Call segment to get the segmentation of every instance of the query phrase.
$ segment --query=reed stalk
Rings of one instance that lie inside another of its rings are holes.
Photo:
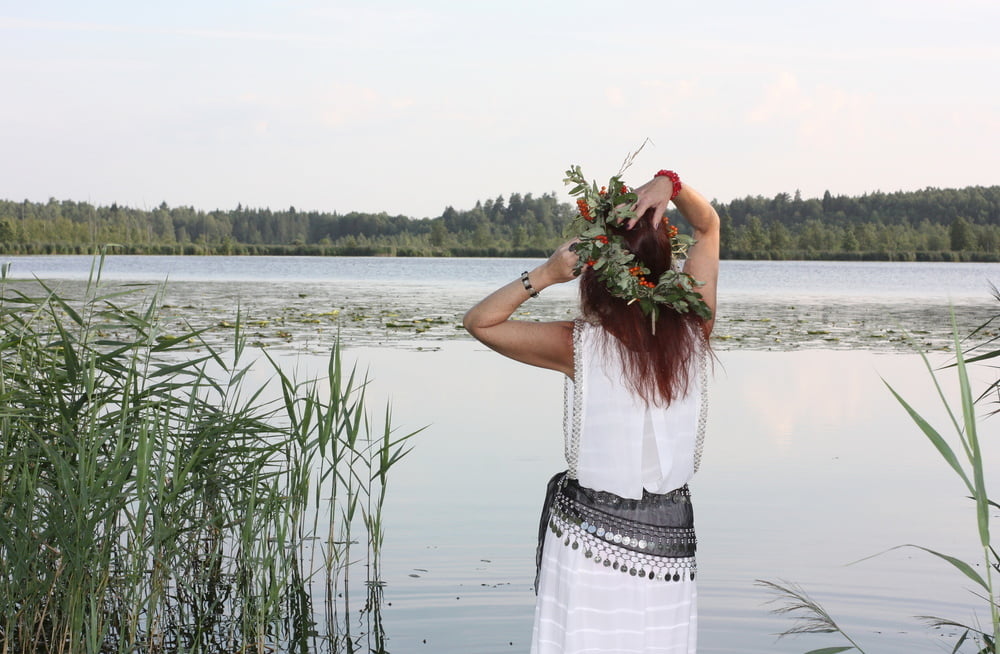
[[[406,454],[411,433],[390,439],[391,426],[377,427],[370,418],[354,369],[344,374],[339,344],[332,347],[326,379],[296,382],[272,358],[264,357],[281,386],[278,402],[245,382],[257,363],[248,359],[239,315],[231,341],[220,345],[208,342],[200,330],[165,334],[158,313],[164,289],[154,286],[108,287],[101,282],[102,261],[96,260],[85,296],[70,300],[40,281],[24,292],[8,282],[6,266],[0,276],[0,652],[88,653],[123,652],[255,652],[328,648],[345,628],[316,618],[317,597],[331,616],[348,595],[347,580],[353,529],[363,529],[367,580],[376,582],[382,538],[381,513],[389,471]],[[364,519],[355,512],[367,506]]]

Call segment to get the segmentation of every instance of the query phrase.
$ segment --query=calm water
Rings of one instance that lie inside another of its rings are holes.
[[[444,340],[468,338],[460,325],[463,312],[485,294],[540,262],[536,259],[428,259],[376,258],[111,256],[105,261],[102,278],[112,283],[168,281],[163,317],[179,331],[187,325],[225,333],[237,305],[256,345],[322,352],[339,331],[350,345],[435,349]],[[720,308],[714,335],[716,348],[784,350],[806,348],[912,351],[904,333],[912,334],[927,349],[946,347],[951,339],[949,304],[953,305],[961,332],[966,334],[991,316],[990,282],[1000,282],[1000,264],[794,262],[757,262],[725,261],[720,274]],[[52,281],[63,293],[79,293],[86,282],[94,259],[86,256],[10,257],[12,278],[29,279],[35,276]],[[566,319],[576,315],[576,284],[546,290],[542,300],[525,303],[517,317],[528,320]]]
[[[529,268],[540,263],[538,259],[396,258],[350,257],[239,257],[110,255],[105,260],[103,277],[110,280],[159,281],[168,278],[174,281],[285,281],[310,282],[353,281],[365,283],[388,282],[406,285],[437,284],[444,280],[455,286],[495,285],[509,279],[513,269]],[[723,261],[721,267],[721,292],[728,295],[773,295],[778,291],[800,297],[877,297],[892,301],[915,297],[945,299],[982,298],[988,291],[987,280],[998,281],[1000,263],[975,263],[803,262]],[[58,255],[9,257],[3,260],[12,264],[11,275],[17,277],[37,276],[46,279],[85,279],[94,260],[88,256]]]
[[[954,302],[963,325],[976,325],[997,310],[987,282],[1000,280],[1000,265],[723,262],[717,366],[703,468],[692,485],[699,533],[700,652],[799,652],[840,643],[833,637],[809,636],[775,642],[774,634],[790,624],[768,613],[768,595],[754,585],[755,578],[799,582],[872,652],[949,651],[954,634],[926,629],[910,616],[929,614],[961,620],[985,620],[963,577],[938,560],[912,549],[895,550],[852,566],[847,564],[905,543],[916,543],[975,561],[976,523],[964,490],[887,392],[883,377],[943,428],[945,423],[926,373],[899,334],[906,329],[934,348],[948,343],[948,301]],[[560,376],[504,360],[456,330],[462,311],[485,293],[538,262],[533,260],[112,257],[104,276],[117,282],[158,281],[169,275],[166,316],[215,326],[232,320],[238,304],[260,345],[274,350],[288,366],[319,373],[336,330],[345,335],[348,357],[371,371],[372,408],[391,400],[396,424],[405,431],[427,425],[410,457],[392,472],[387,511],[385,627],[393,654],[526,653],[533,608],[534,540],[544,483],[562,464]],[[78,289],[89,271],[89,257],[12,258],[12,276],[49,278],[66,291]],[[573,288],[551,290],[524,307],[524,320],[573,315]],[[996,417],[983,423],[988,460],[996,461],[1000,431]],[[984,367],[976,373],[982,385],[996,372]],[[999,466],[989,468],[995,489]]]
[[[885,389],[880,374],[943,426],[918,356],[809,350],[796,352],[723,351],[714,383],[704,465],[692,484],[698,528],[702,652],[800,652],[837,642],[822,636],[776,641],[773,634],[790,625],[768,613],[768,595],[754,585],[755,578],[801,582],[871,652],[938,651],[941,633],[924,629],[912,616],[930,614],[969,619],[976,605],[962,576],[916,550],[898,550],[856,565],[847,564],[905,543],[917,543],[976,561],[975,519],[961,487]],[[375,372],[373,393],[390,398],[401,429],[430,425],[393,481],[388,516],[386,618],[394,648],[401,652],[527,652],[533,607],[534,533],[542,490],[548,477],[561,466],[560,376],[512,363],[472,343],[452,343],[435,353],[365,349],[354,354]],[[992,461],[998,454],[995,423],[985,433]]]

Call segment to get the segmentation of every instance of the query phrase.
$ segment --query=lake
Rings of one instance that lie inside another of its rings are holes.
[[[705,459],[692,487],[699,538],[700,651],[705,652],[802,652],[834,641],[816,637],[776,642],[773,634],[791,625],[767,613],[768,594],[753,585],[755,579],[797,581],[825,605],[847,629],[878,652],[935,651],[941,633],[923,629],[911,616],[929,614],[968,619],[976,603],[963,577],[932,557],[914,550],[900,550],[849,567],[852,562],[904,543],[916,543],[976,561],[975,518],[963,488],[882,385],[880,374],[940,425],[945,425],[918,356],[805,349],[793,352],[722,351],[712,391]],[[512,363],[472,343],[452,343],[434,353],[367,348],[351,353],[373,371],[373,397],[389,397],[400,429],[429,425],[391,483],[385,572],[391,604],[383,613],[396,652],[525,652],[531,628],[534,536],[541,493],[547,478],[562,465],[561,415],[556,402],[562,386],[558,375]],[[992,461],[998,454],[995,423],[983,430]]]
[[[460,325],[462,313],[485,294],[540,262],[532,259],[142,256],[116,256],[106,258],[101,275],[107,283],[155,283],[168,280],[163,318],[180,332],[185,325],[225,332],[238,309],[253,342],[263,347],[324,352],[339,331],[350,346],[387,346],[407,349],[440,347],[442,341],[468,338]],[[912,351],[905,331],[927,349],[947,347],[950,342],[950,306],[954,309],[960,333],[968,333],[990,316],[990,283],[1000,279],[1000,263],[777,262],[723,261],[720,269],[719,312],[713,339],[717,349],[869,349],[881,351]],[[47,279],[63,292],[73,295],[85,285],[95,260],[89,256],[9,257],[11,279]],[[517,317],[528,320],[566,319],[576,315],[576,284],[546,290],[543,301],[525,303]]]
[[[691,485],[699,535],[700,652],[798,652],[841,643],[833,635],[777,640],[773,634],[790,626],[790,620],[768,614],[770,596],[753,583],[757,579],[798,582],[871,652],[949,651],[956,633],[926,628],[910,616],[931,614],[963,621],[986,620],[964,576],[918,549],[889,549],[910,542],[977,562],[975,518],[964,489],[891,396],[883,378],[944,430],[946,420],[927,373],[904,333],[931,349],[935,366],[949,362],[950,305],[964,334],[998,311],[988,283],[1000,281],[1000,264],[769,262],[724,262],[721,268],[719,320],[713,345],[718,353],[703,466]],[[283,365],[318,374],[339,331],[349,360],[370,371],[369,400],[374,411],[391,401],[395,423],[402,432],[427,425],[411,455],[392,471],[386,514],[384,629],[393,654],[526,653],[532,619],[535,533],[544,484],[562,465],[561,380],[557,374],[512,363],[476,344],[459,328],[461,313],[477,299],[539,261],[491,259],[346,259],[109,256],[102,275],[110,284],[160,281],[169,276],[164,311],[171,321],[207,326],[221,338],[231,330],[238,309],[253,342],[277,356]],[[10,257],[13,278],[41,277],[64,290],[78,290],[89,276],[90,257]],[[570,317],[575,312],[573,284],[526,303],[519,317],[526,320]],[[998,417],[980,423],[989,462],[997,460]],[[979,387],[996,378],[995,370],[982,366],[974,370]],[[1000,466],[988,468],[995,488]],[[948,373],[945,390],[955,399]]]

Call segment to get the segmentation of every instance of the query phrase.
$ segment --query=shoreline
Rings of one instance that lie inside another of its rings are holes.
[[[395,246],[349,247],[326,246],[315,244],[302,246],[273,244],[269,245],[236,244],[208,245],[190,243],[182,244],[93,246],[84,244],[67,246],[72,251],[60,252],[64,244],[40,243],[10,251],[0,248],[0,257],[41,257],[74,256],[101,257],[101,249],[108,247],[121,248],[121,252],[108,252],[109,256],[209,258],[224,257],[258,258],[269,257],[417,259],[451,259],[474,258],[486,259],[545,258],[552,251],[542,248],[512,248],[504,251],[494,247],[461,247],[447,252],[431,253]],[[788,262],[841,262],[848,263],[871,262],[900,263],[1000,263],[1000,253],[962,250],[921,250],[890,252],[880,251],[816,252],[814,256],[807,256],[805,252],[797,250],[786,253],[769,251],[759,252],[731,251],[724,260],[735,261]],[[26,252],[21,249],[39,251]],[[159,250],[150,252],[143,249]]]

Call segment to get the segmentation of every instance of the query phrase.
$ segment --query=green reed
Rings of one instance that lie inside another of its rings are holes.
[[[343,368],[339,344],[331,350],[326,378],[298,383],[275,360],[264,357],[282,392],[276,401],[248,381],[256,363],[248,358],[239,318],[230,343],[211,344],[200,329],[168,335],[157,317],[163,288],[145,286],[105,287],[97,261],[85,297],[70,300],[40,281],[27,293],[8,283],[6,266],[0,277],[0,652],[222,652],[284,649],[304,651],[341,639],[346,628],[317,614],[335,618],[348,594],[348,569],[354,560],[367,560],[365,579],[377,584],[383,528],[380,520],[390,470],[408,452],[410,433],[396,436],[388,422],[376,426],[365,405],[365,381]],[[351,557],[352,545],[365,549],[362,557]]]
[[[965,645],[972,646],[978,654],[995,654],[1000,637],[1000,589],[998,585],[1000,573],[1000,553],[991,540],[989,509],[1000,509],[1000,504],[990,498],[985,483],[985,461],[981,447],[977,414],[977,401],[988,398],[997,391],[998,382],[991,383],[986,391],[974,398],[967,368],[968,363],[987,361],[1000,355],[996,337],[990,338],[983,343],[967,346],[961,340],[953,317],[955,362],[947,368],[956,368],[959,390],[959,406],[955,409],[946,398],[937,373],[923,349],[918,349],[931,378],[938,396],[946,410],[953,435],[951,440],[933,426],[886,381],[888,389],[955,474],[961,479],[976,507],[976,536],[983,557],[980,565],[917,545],[902,545],[924,551],[947,562],[976,585],[975,596],[983,602],[991,620],[987,625],[933,616],[917,616],[930,626],[949,626],[962,631],[951,652],[960,652]],[[796,633],[838,633],[850,644],[816,649],[806,654],[834,654],[851,650],[864,651],[835,621],[823,607],[800,587],[794,584],[758,580],[758,584],[775,594],[780,604],[773,612],[792,616],[795,623],[780,636]],[[999,314],[972,332],[974,337],[1000,317]],[[994,288],[994,297],[1000,302],[1000,295]]]

